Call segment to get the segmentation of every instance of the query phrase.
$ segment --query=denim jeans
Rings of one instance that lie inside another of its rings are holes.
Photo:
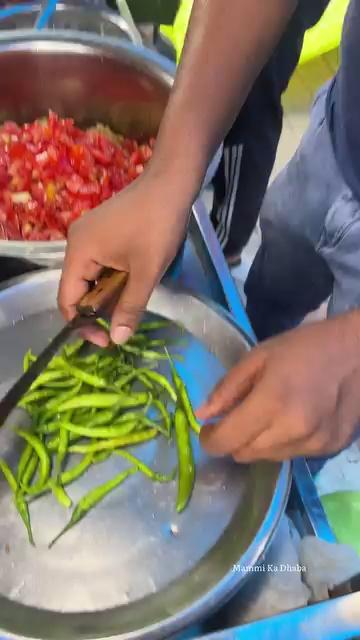
[[[330,297],[328,315],[340,314],[360,306],[360,204],[344,181],[336,162],[325,115],[325,107],[328,84],[320,90],[313,106],[310,125],[295,155],[269,188],[264,200],[260,216],[262,243],[249,273],[245,288],[247,299],[247,310],[256,335],[261,340],[294,327],[300,323],[307,314],[315,310]]]

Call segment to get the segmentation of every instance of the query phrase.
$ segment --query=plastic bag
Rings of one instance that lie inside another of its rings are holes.
[[[338,542],[352,546],[360,556],[360,492],[356,491],[339,491],[321,497],[321,501],[325,510],[329,523],[333,529]]]

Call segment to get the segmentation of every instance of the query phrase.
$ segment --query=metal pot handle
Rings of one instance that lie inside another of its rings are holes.
[[[130,30],[134,38],[135,42],[137,41],[142,44],[142,37],[135,23],[130,10],[128,4],[127,0],[116,0],[117,7],[120,14],[127,23]]]
[[[142,37],[134,21],[126,0],[116,0],[119,13],[123,20],[127,23],[128,29],[135,43],[139,46],[143,45]],[[47,27],[50,20],[56,11],[57,0],[48,0],[44,5],[35,23],[34,28],[37,30],[41,30]],[[105,2],[102,2],[104,10],[107,8]],[[84,10],[86,10],[86,3],[84,3]]]

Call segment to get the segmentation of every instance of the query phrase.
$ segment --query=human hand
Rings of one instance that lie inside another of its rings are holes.
[[[356,311],[335,319],[303,327],[266,342],[256,348],[229,373],[214,391],[207,402],[197,413],[198,418],[206,421],[220,416],[217,425],[206,425],[201,432],[201,442],[208,452],[215,455],[231,455],[237,462],[246,463],[261,460],[281,461],[300,456],[326,456],[338,452],[350,443],[360,422],[360,313]]]
[[[111,328],[111,337],[114,343],[124,343],[135,330],[152,292],[176,254],[185,235],[190,208],[183,203],[175,205],[172,187],[165,179],[153,177],[151,173],[146,172],[131,185],[118,195],[87,214],[71,226],[69,235],[65,260],[58,298],[60,309],[67,320],[72,319],[76,313],[76,305],[86,293],[90,283],[97,278],[104,267],[125,271],[129,274],[126,286],[113,312]],[[106,346],[108,338],[102,330],[96,327],[84,329],[84,337],[100,346]]]

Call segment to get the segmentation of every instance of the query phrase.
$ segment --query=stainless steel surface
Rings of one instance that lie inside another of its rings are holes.
[[[172,84],[175,66],[163,57],[144,48],[134,46],[119,39],[103,38],[93,34],[84,34],[76,31],[38,32],[17,30],[0,34],[0,122],[10,118],[19,122],[28,121],[45,114],[50,108],[61,114],[74,117],[78,124],[85,127],[98,122],[106,123],[116,131],[135,136],[156,135]],[[59,266],[64,258],[65,242],[28,242],[0,241],[0,255],[25,258],[40,266]],[[208,171],[207,182],[211,179],[219,159],[220,151]]]
[[[330,526],[320,499],[311,473],[307,461],[303,458],[293,460],[292,469],[295,486],[295,496],[297,515],[303,518],[303,522],[304,530],[299,532],[303,535],[310,533],[329,543],[334,543],[337,541],[335,535]],[[300,528],[302,523],[298,521],[296,524]]]
[[[46,114],[50,107],[61,114],[74,117],[78,124],[85,127],[98,122],[106,123],[114,129],[136,137],[156,134],[173,79],[173,66],[160,56],[147,50],[135,47],[119,39],[102,38],[95,35],[72,32],[25,32],[17,31],[0,35],[0,121],[11,119],[21,122]],[[11,242],[1,241],[0,254],[24,257],[38,264],[59,264],[63,258],[65,242]]]
[[[124,17],[113,11],[107,10],[104,2],[100,6],[86,5],[82,2],[76,3],[64,3],[57,3],[56,10],[47,23],[47,28],[55,30],[75,30],[97,34],[100,36],[107,36],[117,38],[124,38],[136,45],[141,46],[142,39],[137,29],[133,30]],[[33,7],[22,13],[17,13],[6,18],[0,21],[0,33],[3,31],[23,29],[31,29],[36,26],[41,15],[42,4],[34,3]]]
[[[360,636],[360,594],[355,594],[295,611],[272,618],[220,632],[200,637],[198,640],[290,640],[339,640],[356,640],[356,636]]]
[[[127,0],[116,0],[116,4],[120,15],[125,19],[130,28],[132,33],[138,37],[138,43],[141,44],[142,40],[140,33],[137,28],[127,2]]]
[[[29,548],[4,485],[0,485],[1,526],[0,531],[0,630],[9,638],[35,637],[50,640],[70,640],[100,637],[129,638],[165,638],[209,614],[237,590],[247,574],[232,570],[234,564],[252,566],[263,553],[272,537],[285,506],[289,487],[289,466],[261,464],[243,468],[225,460],[209,460],[195,444],[198,473],[196,488],[190,508],[180,517],[174,513],[174,486],[156,486],[137,475],[89,517],[50,552],[45,545],[64,523],[68,516],[51,501],[41,500],[33,505],[34,534],[38,542],[36,550]],[[207,394],[216,382],[249,348],[249,343],[228,314],[187,294],[160,287],[153,293],[148,311],[185,324],[187,340],[184,349],[185,361],[179,367],[189,387],[192,400],[196,406]],[[6,387],[20,372],[22,355],[30,346],[37,352],[62,324],[55,309],[59,271],[46,271],[21,278],[12,286],[0,292],[0,345],[1,359],[0,382]],[[143,459],[159,468],[172,469],[174,451],[153,443],[137,451]],[[72,497],[76,499],[88,486],[114,473],[113,462],[93,471],[74,487]],[[17,455],[6,431],[1,432],[0,446],[10,461]]]
[[[68,341],[72,333],[78,326],[77,322],[72,321],[60,330],[56,337],[44,349],[37,359],[30,367],[13,385],[0,400],[0,425],[3,425],[11,413],[16,407],[21,399],[36,379],[43,371],[58,351],[61,346]]]

